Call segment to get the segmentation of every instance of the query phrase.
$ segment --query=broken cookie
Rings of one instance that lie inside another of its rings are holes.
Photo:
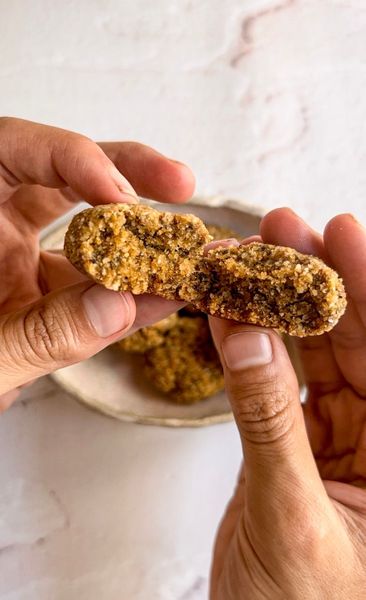
[[[174,313],[151,326],[144,327],[132,334],[117,342],[118,346],[124,351],[129,353],[142,354],[147,351],[164,343],[167,331],[168,331],[177,324],[178,317],[177,313]]]
[[[229,319],[274,328],[280,331],[301,337],[319,334],[331,330],[345,311],[346,299],[342,281],[335,272],[316,257],[302,254],[292,249],[255,242],[236,247],[210,249],[205,256],[202,247],[212,239],[201,220],[192,215],[179,215],[163,212],[141,205],[117,205],[113,204],[87,209],[73,218],[65,238],[65,253],[74,266],[97,282],[111,289],[124,291],[128,290],[135,294],[150,293],[170,299],[179,299],[190,303],[203,312]]]
[[[196,403],[221,391],[224,387],[224,379],[221,364],[212,340],[207,320],[201,317],[194,318],[180,317],[175,326],[168,331],[163,344],[145,353],[146,366],[144,371],[146,376],[156,389],[168,395],[171,400],[178,403],[189,404]]]
[[[212,238],[212,241],[218,241],[226,239],[232,238],[234,239],[238,237],[238,233],[233,230],[229,228],[217,225],[205,223],[208,231]],[[184,308],[180,310],[180,314],[189,316],[200,315],[204,314],[200,310],[191,304],[187,304]]]
[[[230,228],[212,224],[206,224],[207,229],[213,240],[216,241],[232,238],[236,238],[238,237],[238,233],[231,229]]]
[[[199,267],[186,284],[182,292],[182,297],[196,296],[192,302],[197,308],[216,316],[277,329],[281,332],[300,337],[321,334],[333,328],[346,309],[346,298],[343,284],[337,273],[316,257],[302,254],[290,248],[255,242],[237,247],[211,249],[199,262]],[[197,288],[205,291],[197,296]]]
[[[181,281],[191,276],[195,268],[194,258],[203,254],[203,246],[210,241],[211,237],[201,220],[193,215],[177,215],[166,212],[160,212],[146,205],[110,204],[84,210],[73,218],[65,238],[65,254],[76,268],[107,288],[115,290],[129,290],[134,294],[151,293],[159,295],[158,290],[164,290],[164,297],[170,299],[178,298],[177,287]]]

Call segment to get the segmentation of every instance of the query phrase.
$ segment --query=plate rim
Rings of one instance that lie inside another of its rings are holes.
[[[233,421],[233,415],[232,411],[223,412],[216,415],[201,417],[189,418],[142,416],[132,412],[115,409],[109,409],[104,404],[94,400],[89,399],[88,395],[80,393],[80,390],[70,382],[64,382],[58,371],[49,374],[49,376],[68,393],[85,406],[90,409],[122,422],[141,424],[146,425],[163,426],[175,428],[184,427],[198,427],[225,423]]]

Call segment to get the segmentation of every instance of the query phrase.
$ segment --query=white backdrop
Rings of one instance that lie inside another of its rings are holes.
[[[332,214],[346,209],[360,212],[366,189],[365,161],[366,151],[365,113],[366,83],[366,5],[364,0],[128,0],[14,0],[10,2],[1,0],[0,73],[0,113],[20,116],[77,130],[97,139],[136,139],[155,146],[163,152],[188,162],[196,171],[199,193],[227,193],[272,207],[287,204],[297,209],[319,227]]]
[[[77,130],[96,139],[137,139],[191,165],[197,176],[197,191],[201,194],[227,194],[269,207],[289,205],[318,228],[335,212],[351,211],[365,221],[366,183],[366,0],[62,0],[0,0],[0,114],[17,116]],[[0,509],[6,517],[0,524],[0,596],[2,600],[203,600],[207,595],[207,574],[214,528],[231,489],[240,458],[239,445],[233,424],[199,431],[173,431],[119,424],[87,411],[46,382],[40,383],[0,419]]]

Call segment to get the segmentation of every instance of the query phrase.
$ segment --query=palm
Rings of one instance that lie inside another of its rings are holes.
[[[310,396],[305,408],[305,416],[311,444],[320,474],[322,479],[342,482],[364,487],[366,483],[366,468],[364,458],[363,440],[366,434],[366,403],[350,386],[346,385],[337,392],[325,394],[319,397]]]
[[[298,346],[308,387],[308,395],[304,408],[304,413],[309,439],[322,480],[327,480],[364,487],[366,482],[366,469],[364,463],[364,451],[366,436],[366,405],[364,392],[366,381],[363,365],[366,330],[363,320],[363,310],[350,291],[355,288],[355,282],[348,284],[348,307],[346,313],[336,328],[329,334],[316,339],[310,339],[299,342]],[[351,485],[348,493],[354,493]]]
[[[366,517],[364,512],[357,510],[365,503],[366,498],[354,497],[355,486],[366,488],[365,444],[366,436],[366,401],[345,381],[340,388],[324,393],[309,392],[304,408],[304,413],[310,442],[319,471],[331,499],[336,499],[335,507],[345,520],[351,532],[357,530],[360,539],[366,539]],[[256,580],[261,572],[260,564],[271,558],[271,550],[268,550],[269,556],[258,555],[259,563],[253,570],[249,563],[241,564],[241,556],[252,556],[252,549],[248,534],[252,527],[245,508],[247,495],[244,466],[243,465],[235,492],[230,502],[218,532],[212,570],[212,586],[215,590],[218,579],[231,579],[233,564],[235,570],[240,572],[240,586],[250,594],[252,589],[253,575]],[[264,582],[266,578],[263,573],[259,578],[258,589],[266,589]],[[308,366],[313,364],[312,355],[307,352]],[[319,360],[318,350],[314,359]],[[366,491],[359,492],[366,496]]]
[[[39,186],[23,186],[8,200],[0,207],[0,230],[2,234],[2,243],[0,249],[0,277],[3,284],[0,291],[0,313],[6,313],[37,300],[42,294],[42,290],[47,288],[46,282],[40,279],[40,265],[39,230],[70,207],[71,203],[66,200],[59,191],[46,189]],[[48,259],[53,259],[42,253],[42,263],[47,263]],[[59,195],[58,202],[52,202],[56,198],[49,197]]]

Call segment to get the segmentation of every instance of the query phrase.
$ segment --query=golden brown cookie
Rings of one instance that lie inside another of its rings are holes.
[[[142,328],[131,335],[117,342],[118,345],[124,352],[142,354],[152,348],[159,346],[165,341],[166,332],[173,327],[177,323],[178,317],[177,312],[165,318],[153,325]]]
[[[333,328],[346,309],[346,298],[343,284],[337,273],[316,257],[302,254],[290,248],[254,242],[250,244],[237,247],[211,249],[199,262],[199,266],[182,291],[182,297],[196,297],[192,303],[203,311],[216,316],[277,329],[282,332],[301,337],[320,334]]]
[[[181,281],[189,277],[195,269],[194,258],[203,253],[203,246],[210,241],[211,237],[201,220],[193,215],[177,215],[166,212],[160,212],[146,205],[110,204],[84,210],[73,218],[65,238],[65,254],[76,268],[107,288],[115,290],[128,290],[135,294],[149,293],[158,294],[160,290],[164,290],[164,297],[170,299],[179,298],[177,287]]]
[[[229,228],[211,224],[206,224],[207,229],[213,240],[216,241],[233,238],[237,239],[239,235],[238,233],[233,230]]]
[[[197,308],[191,304],[186,304],[183,308],[179,310],[179,315],[182,316],[188,316],[192,318],[199,316],[206,318],[207,318],[207,315]]]
[[[177,403],[190,404],[198,402],[219,392],[224,388],[224,381],[222,369],[217,353],[212,340],[207,320],[201,317],[192,318],[188,317],[181,317],[173,328],[168,331],[163,344],[145,353],[146,364],[145,369],[145,375],[153,384],[156,389],[168,395],[169,399]]]
[[[128,290],[135,294],[147,292],[171,299],[185,300],[203,312],[238,321],[276,328],[283,332],[302,337],[319,334],[331,330],[345,310],[346,301],[343,283],[336,273],[316,257],[304,255],[292,249],[260,243],[227,248],[216,248],[203,255],[203,247],[211,238],[202,222],[192,215],[175,215],[159,212],[149,207],[138,205],[108,205],[86,210],[74,217],[65,238],[65,254],[77,268],[97,282],[115,290]]]
[[[238,234],[231,229],[223,227],[217,225],[209,224],[205,223],[208,231],[211,236],[213,241],[220,241],[220,240],[233,238],[235,239],[239,237]],[[191,304],[187,304],[184,308],[179,311],[181,315],[195,316],[204,314],[197,308]]]

